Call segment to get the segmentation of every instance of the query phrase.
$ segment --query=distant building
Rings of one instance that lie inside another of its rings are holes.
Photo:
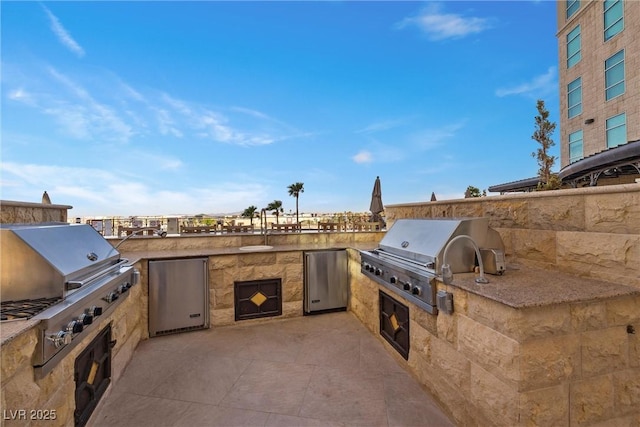
[[[560,171],[558,175],[564,186],[579,187],[631,182],[640,177],[640,1],[632,0],[560,0],[556,2],[557,8],[557,23],[560,114]],[[495,185],[488,189],[493,192],[526,191],[536,189],[538,178],[528,178],[510,183]]]
[[[600,178],[619,178],[623,181],[631,182],[640,175],[640,59],[640,2],[632,0],[578,1],[557,1],[557,15],[559,59],[561,171],[559,175],[563,182],[591,185],[596,185]]]

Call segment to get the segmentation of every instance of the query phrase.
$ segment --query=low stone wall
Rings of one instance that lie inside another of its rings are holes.
[[[55,222],[67,222],[67,210],[73,207],[66,205],[61,205],[34,203],[1,200],[0,203],[0,223],[32,223]]]
[[[543,268],[557,269],[575,275],[590,277],[640,287],[640,184],[620,185],[528,193],[432,202],[390,205],[385,208],[389,227],[397,219],[412,218],[488,217],[490,226],[499,232],[505,244],[507,262],[515,262]]]
[[[316,245],[329,247],[342,244],[346,247],[355,244],[373,242],[378,243],[385,234],[381,231],[370,231],[328,232],[324,233],[304,232],[298,233],[273,233],[268,235],[265,242],[265,236],[257,233],[244,233],[213,235],[186,235],[178,236],[170,235],[165,238],[142,236],[132,238],[124,242],[118,247],[118,251],[127,253],[140,252],[160,252],[201,249],[205,250],[215,248],[236,248],[244,246],[262,245],[283,246],[297,246]],[[106,238],[115,246],[120,242],[121,238]]]

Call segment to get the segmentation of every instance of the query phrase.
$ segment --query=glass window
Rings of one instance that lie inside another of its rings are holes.
[[[578,26],[570,32],[567,36],[567,68],[570,68],[581,60],[581,39],[580,26]]]
[[[569,135],[569,163],[572,163],[582,159],[583,157],[583,131],[579,130]]]
[[[624,5],[622,0],[604,0],[604,41],[608,40],[623,30],[624,26],[624,20],[623,13]]]
[[[569,18],[579,9],[580,5],[580,1],[578,0],[567,0],[566,3],[566,11],[567,9],[566,15],[567,19]]]
[[[581,78],[578,78],[572,82],[568,86],[568,118],[574,117],[582,113],[582,99],[581,82]]]
[[[621,50],[605,61],[605,81],[606,101],[623,94],[625,90],[624,50]]]
[[[627,143],[626,126],[626,115],[627,114],[623,113],[616,116],[614,116],[606,120],[606,135],[607,147],[611,148]]]

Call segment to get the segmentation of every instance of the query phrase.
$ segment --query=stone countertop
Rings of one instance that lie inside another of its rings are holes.
[[[578,303],[627,296],[640,296],[640,289],[622,284],[604,281],[596,279],[571,275],[561,272],[514,265],[509,267],[503,276],[485,275],[490,282],[486,284],[479,284],[474,281],[478,274],[472,273],[457,273],[453,275],[453,281],[450,286],[456,287],[514,308],[526,308],[547,306],[559,304]]]
[[[0,345],[3,345],[39,324],[39,320],[35,320],[31,319],[24,320],[16,320],[4,321],[0,323]]]
[[[134,263],[144,259],[163,259],[206,256],[229,255],[265,254],[270,253],[298,251],[335,250],[348,248],[358,250],[371,250],[377,248],[377,243],[373,242],[361,243],[356,243],[351,242],[347,243],[317,244],[274,245],[272,249],[248,249],[252,247],[247,245],[247,250],[241,250],[239,246],[227,247],[197,248],[189,249],[172,249],[153,251],[143,251],[121,252],[122,258],[128,259],[130,263]]]

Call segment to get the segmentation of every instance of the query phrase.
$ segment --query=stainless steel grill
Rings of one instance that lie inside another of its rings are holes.
[[[38,375],[46,375],[93,327],[95,318],[109,313],[128,296],[128,291],[138,280],[138,273],[125,259],[121,259],[118,251],[89,225],[72,225],[60,223],[31,225],[5,224],[0,227],[0,261],[2,265],[0,276],[1,308],[4,321],[8,321],[31,318],[40,321],[37,326],[39,330],[38,343],[32,359]]]
[[[499,234],[488,226],[488,218],[463,218],[459,219],[398,219],[387,232],[381,241],[378,248],[372,251],[361,251],[361,272],[432,314],[437,314],[435,278],[445,271],[445,280],[453,273],[473,272],[477,264],[486,267],[486,271],[493,274],[501,274],[505,271],[504,254],[504,246]]]

